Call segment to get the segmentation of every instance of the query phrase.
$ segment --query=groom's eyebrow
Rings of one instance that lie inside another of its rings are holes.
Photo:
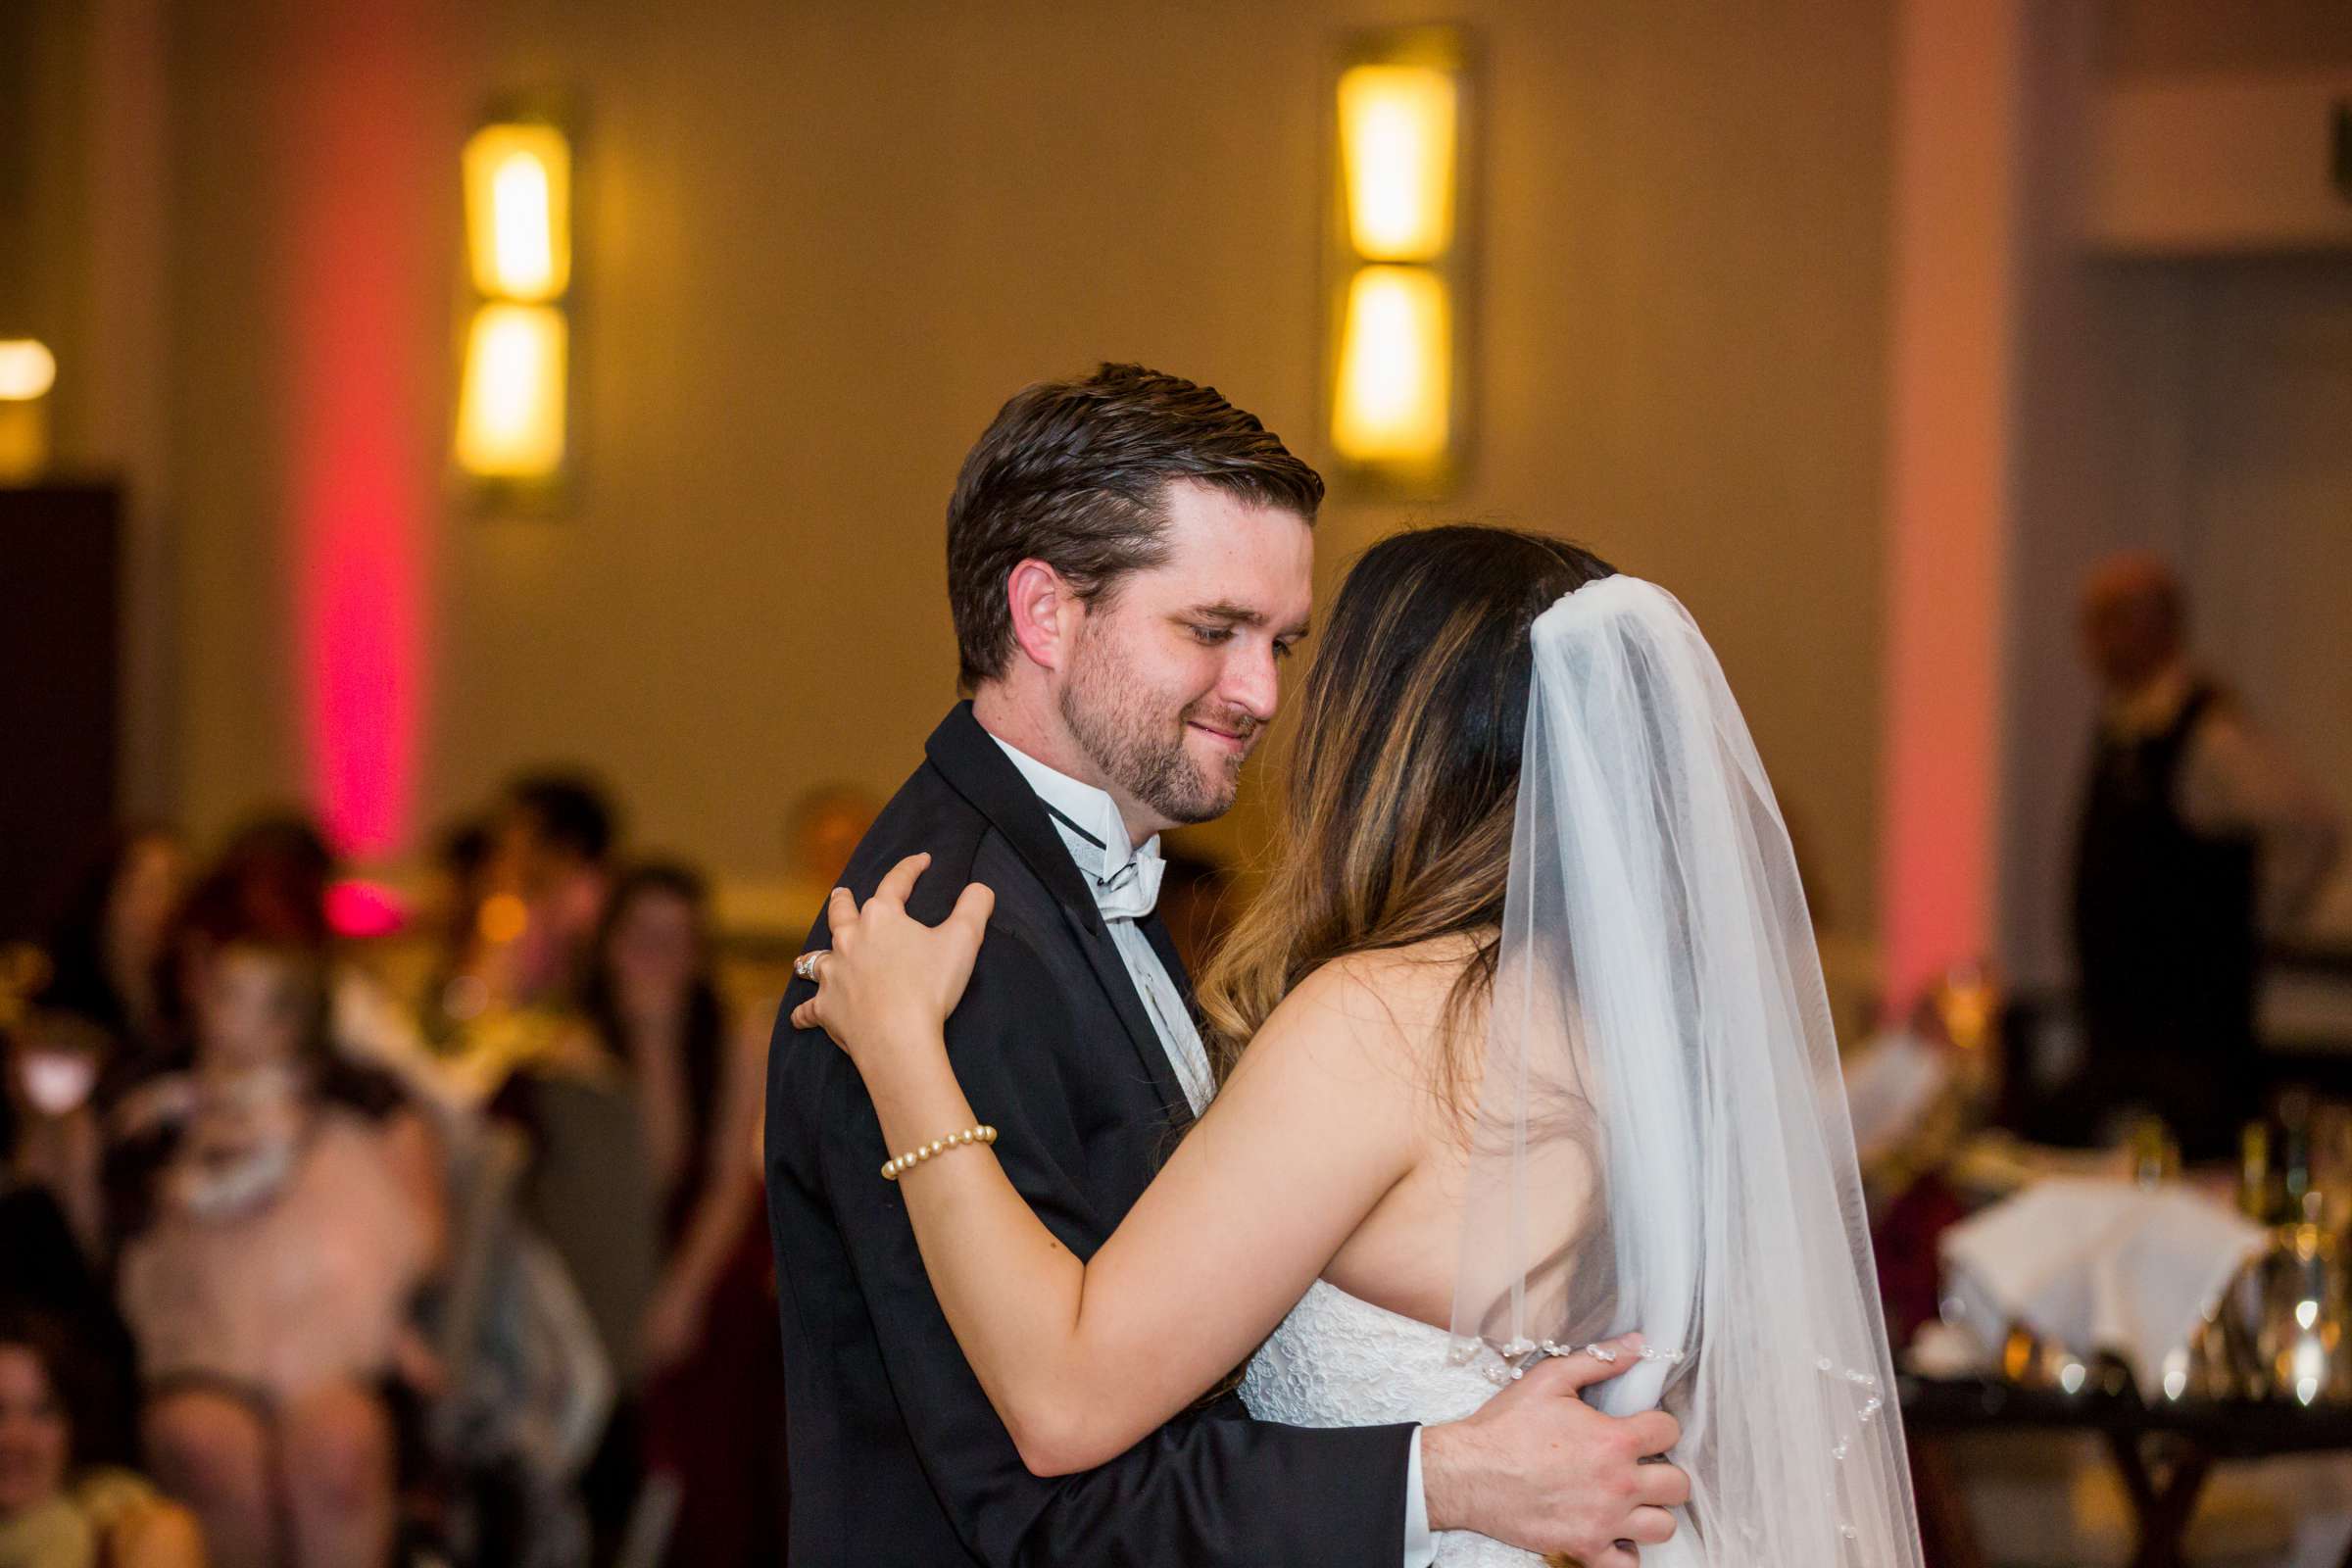
[[[1195,607],[1189,613],[1198,619],[1222,621],[1237,625],[1259,627],[1266,625],[1269,619],[1260,610],[1227,601]],[[1302,620],[1285,630],[1284,635],[1302,639],[1309,630],[1308,622]]]

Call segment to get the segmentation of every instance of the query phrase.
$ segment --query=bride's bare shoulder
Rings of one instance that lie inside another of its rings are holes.
[[[1446,1030],[1462,1022],[1451,1014],[1457,982],[1482,946],[1476,935],[1453,935],[1393,949],[1346,955],[1316,967],[1294,988],[1269,1017],[1259,1039],[1345,1042],[1349,1050],[1416,1064],[1422,1062]]]

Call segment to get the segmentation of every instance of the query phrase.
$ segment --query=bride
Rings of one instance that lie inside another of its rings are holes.
[[[1218,1079],[1215,1100],[1095,1256],[1076,1257],[1028,1210],[985,1142],[915,1143],[993,1114],[967,1102],[943,1038],[986,931],[993,895],[975,883],[937,929],[905,913],[926,856],[901,863],[862,907],[837,889],[816,992],[793,1020],[829,1033],[866,1081],[931,1282],[968,1361],[1033,1472],[1076,1472],[1115,1456],[1247,1364],[1240,1390],[1256,1417],[1310,1426],[1459,1419],[1546,1355],[1633,1362],[1586,1396],[1614,1415],[1661,1407],[1691,1492],[1679,1519],[1649,1507],[1594,1568],[1665,1563],[1722,1568],[1918,1568],[1920,1552],[1835,1047],[1787,834],[1747,732],[1708,645],[1672,596],[1558,540],[1492,528],[1444,527],[1382,542],[1349,571],[1304,690],[1279,849],[1263,891],[1210,965],[1201,989]],[[1484,1538],[1451,1532],[1438,1541],[1446,1568],[1537,1561]]]

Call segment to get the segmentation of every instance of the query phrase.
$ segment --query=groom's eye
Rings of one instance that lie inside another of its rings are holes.
[[[1189,628],[1196,640],[1203,646],[1217,646],[1229,642],[1234,634],[1231,627],[1209,625],[1194,623]]]

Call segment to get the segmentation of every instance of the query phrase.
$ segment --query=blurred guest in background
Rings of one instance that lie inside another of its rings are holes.
[[[2262,941],[2300,914],[2332,863],[2339,840],[2331,807],[2252,720],[2236,697],[2196,668],[2187,646],[2187,607],[2180,583],[2162,560],[2136,552],[2105,561],[2088,578],[2082,599],[2082,647],[2104,696],[2081,815],[2073,879],[2073,926],[2084,1029],[2084,1066],[2068,1102],[2075,1115],[2092,1122],[2135,1102],[2165,1117],[2191,1158],[2225,1154],[2255,1102],[2254,1002]]]
[[[382,1563],[394,1533],[393,1380],[429,1389],[437,1374],[408,1312],[438,1258],[445,1227],[439,1154],[430,1126],[406,1103],[394,1080],[344,1061],[329,1044],[327,956],[304,906],[258,901],[235,867],[224,866],[190,893],[169,957],[186,989],[183,1065],[138,1087],[118,1107],[133,1200],[119,1287],[149,1391],[144,1429],[157,1474],[197,1511],[217,1564],[319,1567]]]
[[[230,836],[209,874],[231,889],[245,918],[263,929],[285,931],[331,957],[327,969],[328,1040],[339,1056],[353,1064],[390,1074],[421,1105],[448,1119],[459,1097],[426,1045],[415,1015],[368,970],[338,950],[328,902],[338,868],[335,855],[315,822],[297,811],[275,811],[254,816]]]
[[[0,1154],[6,1173],[0,1192],[36,1191],[46,1196],[85,1262],[102,1267],[111,1254],[103,1193],[104,1133],[95,1095],[100,1081],[119,1053],[115,1039],[85,1015],[40,1005],[26,1009],[12,1028],[0,1033]],[[0,1260],[21,1261],[2,1249]]]
[[[486,821],[469,817],[445,826],[436,837],[433,860],[433,886],[426,900],[427,921],[436,938],[430,974],[418,1008],[425,1032],[437,1048],[446,1046],[454,1032],[468,1018],[478,1013],[485,1001],[479,980],[470,977],[481,933],[483,905],[492,892],[489,876],[494,839]]]
[[[0,1568],[201,1568],[206,1559],[197,1523],[187,1511],[164,1499],[148,1482],[128,1470],[85,1463],[78,1446],[83,1415],[74,1396],[73,1351],[60,1326],[35,1314],[0,1309]]]
[[[111,1290],[112,1243],[103,1192],[104,1129],[93,1092],[114,1041],[85,1017],[32,1008],[0,1033],[0,1312],[36,1313],[70,1335],[80,1399],[74,1422],[76,1449],[86,1459],[125,1460],[135,1451],[136,1357]]]
[[[175,832],[151,823],[124,830],[87,875],[50,938],[47,955],[54,969],[43,1000],[47,1008],[81,1015],[111,1035],[126,1057],[135,1057],[153,1042],[160,1024],[157,964],[166,924],[175,906],[185,878],[185,853]]]
[[[605,791],[582,772],[543,771],[521,775],[508,786],[494,817],[491,878],[495,890],[521,900],[522,930],[513,949],[511,994],[497,999],[510,1004],[527,1006],[568,1001],[574,996],[612,883],[612,858],[617,838],[615,813]]]
[[[587,1022],[629,1085],[661,1211],[662,1264],[641,1330],[640,1363],[649,1380],[643,1405],[643,1447],[648,1468],[683,1490],[668,1560],[697,1567],[772,1561],[780,1549],[781,1365],[760,1193],[757,1139],[763,1086],[765,1031],[730,1030],[718,989],[705,882],[685,866],[656,861],[633,868],[617,882],[598,937],[582,997]]]

